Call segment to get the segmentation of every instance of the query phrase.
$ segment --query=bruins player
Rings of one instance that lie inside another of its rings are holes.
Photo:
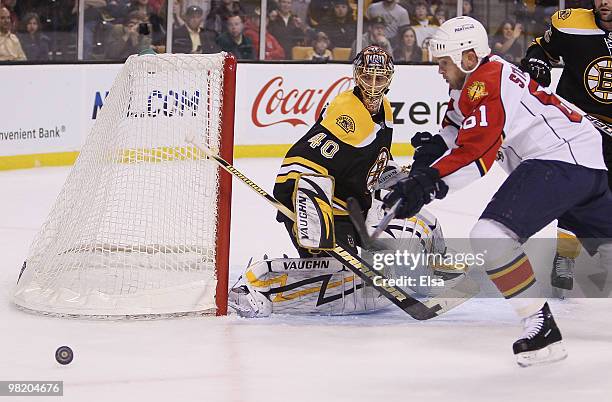
[[[355,198],[364,212],[371,207],[371,193],[378,178],[391,158],[392,127],[393,113],[389,102],[385,95],[392,80],[394,69],[392,57],[380,47],[372,45],[363,49],[353,60],[353,70],[355,87],[336,96],[322,113],[311,129],[290,148],[283,161],[275,182],[274,197],[293,211],[292,196],[294,192],[297,177],[301,173],[312,173],[329,175],[335,178],[335,188],[333,202],[335,226],[335,237],[339,243],[346,247],[354,248],[359,245],[359,239],[348,216],[346,201],[349,197]],[[313,256],[309,251],[298,246],[293,230],[293,223],[279,213],[276,220],[285,224],[301,257]]]
[[[586,112],[609,124],[612,124],[612,0],[594,0],[592,9],[567,9],[559,11],[552,16],[552,27],[541,37],[537,38],[527,51],[526,56],[521,63],[522,69],[527,72],[542,86],[548,86],[551,81],[551,64],[556,63],[563,59],[564,69],[557,87],[557,93]],[[574,235],[565,229],[567,224],[560,219],[559,223],[557,249],[551,275],[551,283],[554,288],[571,290],[573,286],[573,272],[574,261],[580,251],[580,244]],[[603,147],[604,159],[608,168],[608,184],[612,189],[612,138],[603,134]]]

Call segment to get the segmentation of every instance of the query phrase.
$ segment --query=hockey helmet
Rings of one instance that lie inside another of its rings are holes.
[[[383,48],[375,45],[370,45],[357,54],[353,60],[353,71],[355,83],[359,89],[367,109],[372,113],[378,111],[382,97],[388,90],[394,73],[394,66],[392,56],[387,53]]]
[[[471,73],[475,68],[469,71],[464,70],[462,66],[462,55],[464,51],[473,49],[479,59],[491,54],[491,50],[488,43],[488,34],[482,24],[473,18],[466,16],[451,18],[445,22],[439,27],[430,41],[430,53],[433,57],[437,58],[449,56],[454,63],[463,73]]]

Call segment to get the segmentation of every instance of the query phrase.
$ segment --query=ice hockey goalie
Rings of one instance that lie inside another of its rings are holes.
[[[306,314],[339,315],[373,312],[387,308],[391,303],[370,286],[366,286],[360,279],[335,259],[326,257],[300,258],[286,258],[266,259],[248,265],[237,285],[230,290],[229,305],[242,317],[266,317],[273,313],[290,314]],[[422,254],[443,254],[447,252],[440,224],[434,216],[423,209],[419,214],[409,219],[393,219],[381,236],[376,250],[362,250],[362,256],[371,261],[375,253],[395,252],[399,250]],[[454,267],[444,267],[429,265],[407,266],[385,265],[382,272],[386,278],[441,278],[447,282],[458,280],[464,273]],[[366,221],[368,228],[373,229],[384,213],[379,197],[375,197]],[[403,286],[406,290],[421,296],[430,296],[435,294],[435,288],[427,285],[421,286],[422,281],[418,280],[415,286]],[[430,284],[434,281],[423,281]]]

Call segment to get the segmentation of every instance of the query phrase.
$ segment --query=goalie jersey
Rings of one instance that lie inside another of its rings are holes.
[[[496,159],[509,174],[523,161],[533,159],[559,161],[595,169],[606,170],[602,155],[597,150],[601,149],[601,137],[591,123],[569,104],[546,88],[540,86],[517,67],[496,56],[489,56],[483,60],[480,66],[468,76],[462,90],[452,90],[450,100],[440,133],[449,149],[447,153],[433,164],[451,190],[460,188],[485,175]]]
[[[542,47],[553,62],[563,58],[565,66],[557,88],[557,93],[569,101],[577,105],[589,114],[595,115],[602,120],[612,123],[612,32],[604,30],[597,25],[593,10],[585,9],[565,9],[557,12],[552,16],[551,27],[542,37],[536,38],[535,42]]]
[[[273,193],[276,199],[292,210],[294,209],[292,198],[297,177],[302,173],[309,173],[329,175],[335,178],[335,187],[333,200],[334,216],[347,216],[346,201],[349,196],[358,200],[362,210],[367,211],[371,205],[371,192],[391,157],[390,150],[392,139],[392,111],[389,101],[384,96],[381,109],[374,117],[370,114],[357,96],[356,88],[341,93],[333,99],[310,130],[291,147],[284,159],[276,179]],[[280,222],[287,220],[280,213],[276,218]]]

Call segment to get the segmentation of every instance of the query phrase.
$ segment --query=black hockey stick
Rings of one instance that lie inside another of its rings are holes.
[[[359,277],[368,285],[374,288],[394,304],[412,317],[418,320],[428,320],[456,306],[443,302],[430,305],[423,303],[409,295],[399,287],[389,285],[385,277],[372,267],[353,251],[339,244],[333,249],[325,252],[334,257]],[[194,137],[188,136],[186,139],[207,156],[215,161],[225,170],[240,180],[265,199],[284,215],[295,222],[295,213],[289,209],[226,161],[201,143]],[[379,281],[380,285],[375,284],[375,278]]]
[[[596,129],[609,136],[612,137],[612,124],[608,123],[605,122],[591,115],[585,114],[584,117],[590,121]]]
[[[357,200],[350,196],[347,200],[347,209],[349,213],[349,216],[359,236],[364,247],[368,249],[384,249],[384,246],[369,234],[361,208]]]

